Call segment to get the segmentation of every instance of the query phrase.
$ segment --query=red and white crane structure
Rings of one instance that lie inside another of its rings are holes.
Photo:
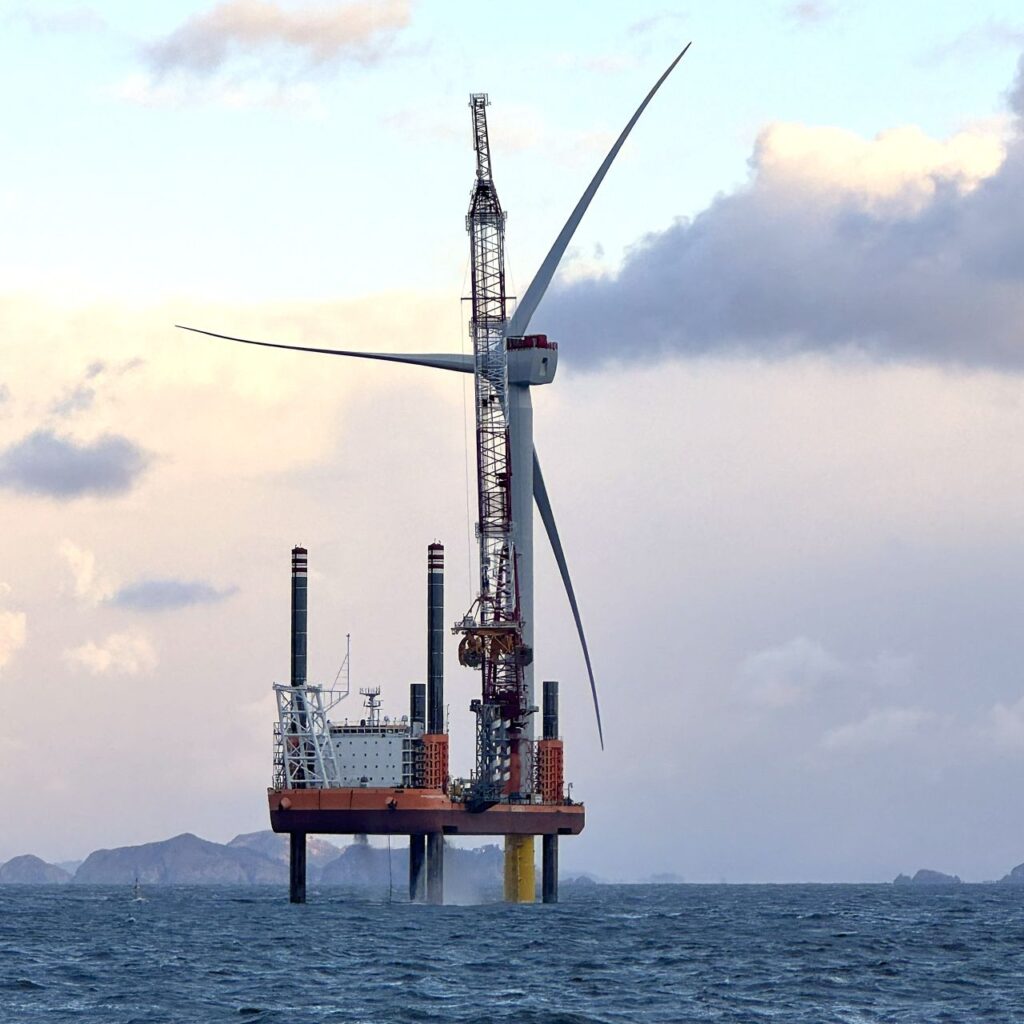
[[[470,705],[477,717],[476,765],[471,792],[472,802],[481,805],[498,802],[502,798],[528,798],[532,788],[531,760],[524,736],[532,709],[524,672],[533,655],[524,638],[517,551],[513,531],[513,477],[510,425],[509,380],[506,341],[508,323],[505,287],[504,242],[505,219],[492,176],[486,113],[487,95],[473,94],[470,100],[476,159],[476,177],[467,218],[471,255],[471,333],[473,346],[476,459],[478,486],[479,592],[472,608],[455,629],[463,634],[459,649],[460,663],[482,671],[481,698]]]

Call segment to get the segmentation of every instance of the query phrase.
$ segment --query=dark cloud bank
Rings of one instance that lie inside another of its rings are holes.
[[[114,496],[128,491],[150,462],[149,455],[128,439],[118,435],[104,435],[91,442],[80,442],[45,429],[35,431],[0,453],[0,486],[24,493],[41,495],[64,500],[90,495],[99,496]]]
[[[564,341],[578,363],[677,354],[733,353],[778,356],[805,351],[860,350],[878,358],[1024,371],[1024,57],[1008,101],[1016,119],[1004,165],[972,191],[961,191],[954,182],[937,179],[934,195],[912,210],[884,204],[869,210],[853,197],[818,194],[782,177],[762,174],[755,154],[752,182],[735,192],[721,196],[695,218],[643,239],[628,255],[618,276],[577,281],[553,290],[535,324]]]

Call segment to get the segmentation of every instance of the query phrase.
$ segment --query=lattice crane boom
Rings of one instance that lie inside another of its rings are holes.
[[[473,94],[470,100],[476,159],[476,177],[466,221],[471,250],[472,314],[470,329],[473,343],[480,578],[479,595],[468,615],[456,628],[464,634],[459,649],[461,662],[482,671],[482,697],[471,705],[477,716],[477,762],[474,783],[480,803],[489,802],[530,790],[522,768],[522,734],[528,713],[524,669],[533,654],[525,645],[518,597],[516,555],[512,532],[512,480],[509,428],[508,372],[506,348],[507,312],[504,260],[504,215],[492,177],[486,115],[487,95]]]

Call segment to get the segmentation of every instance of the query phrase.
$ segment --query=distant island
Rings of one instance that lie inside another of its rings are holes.
[[[56,884],[143,885],[288,885],[288,837],[268,830],[238,835],[226,844],[213,843],[188,832],[159,842],[94,851],[83,861],[54,865],[32,855],[21,855],[0,866],[0,885],[51,885]],[[406,847],[389,849],[370,846],[364,837],[342,848],[322,838],[309,837],[307,844],[307,877],[311,884],[401,891],[406,886],[408,865]],[[491,892],[500,893],[504,854],[497,844],[477,848],[449,847],[446,852],[446,892],[451,901],[476,899]],[[580,880],[593,883],[597,880],[585,876]]]
[[[239,834],[223,845],[186,833],[161,841],[94,851],[82,861],[49,863],[31,854],[18,855],[0,866],[0,885],[131,885],[138,881],[140,885],[288,885],[288,837],[268,830]],[[345,847],[311,835],[307,841],[307,876],[310,884],[401,891],[407,885],[407,847],[387,848],[372,846],[361,836]],[[477,848],[447,847],[445,885],[451,901],[474,900],[502,889],[503,850],[494,844]],[[900,887],[946,887],[966,884],[958,875],[922,868],[911,875],[899,873],[891,884]],[[681,884],[685,880],[675,873],[657,873],[642,880],[647,884]],[[1024,885],[1024,862],[999,879],[999,884]],[[562,884],[599,885],[602,880],[588,873],[561,878]]]
[[[901,873],[894,879],[893,884],[899,886],[936,886],[959,885],[963,883],[958,875],[952,875],[929,869],[920,869],[912,877]]]
[[[912,877],[901,873],[892,881],[895,886],[955,886],[964,884],[959,876],[928,869],[920,869]],[[1007,874],[998,880],[998,884],[1019,885],[1024,885],[1024,863],[1015,867]]]
[[[57,865],[50,864],[33,855],[22,855],[14,858],[0,866],[0,884],[63,884],[71,881],[72,874]]]
[[[268,831],[240,834],[224,845],[186,833],[158,842],[94,851],[71,872],[31,855],[18,856],[0,866],[0,884],[53,884],[146,885],[288,885],[288,837]],[[364,839],[341,848],[323,839],[310,837],[307,842],[307,873],[312,884],[364,887],[404,886],[407,882],[407,854],[404,846],[390,851],[370,846]],[[475,849],[448,848],[447,856],[449,888],[464,886],[475,890],[500,885],[503,859],[501,849],[494,845]]]

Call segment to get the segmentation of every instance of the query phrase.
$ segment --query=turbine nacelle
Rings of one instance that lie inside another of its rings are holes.
[[[506,348],[509,385],[538,385],[550,383],[554,377],[557,369],[558,355],[558,344],[548,340],[547,335],[528,335],[524,337],[507,337]]]

